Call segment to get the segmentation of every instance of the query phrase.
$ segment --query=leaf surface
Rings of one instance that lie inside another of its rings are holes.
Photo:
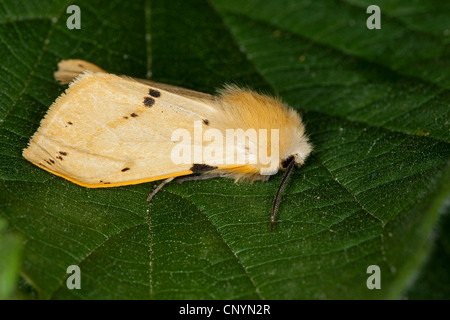
[[[430,236],[449,193],[450,90],[449,64],[448,5],[435,1],[379,1],[382,12],[382,30],[368,30],[365,25],[368,1],[274,1],[135,1],[129,2],[96,0],[80,4],[82,30],[69,30],[66,26],[68,1],[3,1],[0,5],[0,78],[0,214],[27,238],[21,274],[42,299],[121,299],[253,299],[398,298],[407,290],[433,245]],[[235,83],[278,96],[302,113],[315,151],[304,166],[294,174],[284,196],[274,232],[270,232],[270,209],[281,175],[270,178],[269,182],[237,185],[226,179],[167,185],[154,199],[149,209],[146,199],[153,183],[109,189],[85,189],[52,175],[28,163],[20,154],[53,101],[64,89],[52,79],[58,61],[70,58],[86,59],[113,73],[155,80],[211,93],[226,83]],[[371,265],[381,266],[383,290],[367,290],[367,269]],[[67,266],[79,265],[82,275],[82,290],[66,289]]]

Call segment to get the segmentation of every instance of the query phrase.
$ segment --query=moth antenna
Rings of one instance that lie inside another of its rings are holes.
[[[271,231],[273,231],[276,213],[278,212],[279,206],[281,201],[281,197],[288,183],[290,177],[295,170],[294,170],[296,166],[295,165],[294,157],[292,157],[292,159],[287,166],[286,170],[277,190],[274,200],[274,201],[271,214]]]

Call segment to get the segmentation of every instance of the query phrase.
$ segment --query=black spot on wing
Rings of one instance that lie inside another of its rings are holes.
[[[70,121],[68,121],[67,124],[72,125],[74,124]]]
[[[121,172],[125,172],[131,169],[127,167],[125,169],[124,167],[121,171]]]
[[[64,156],[67,156],[67,152],[59,151],[59,155],[60,154]]]
[[[64,158],[60,156],[56,156],[56,158],[62,161],[63,159]]]
[[[203,119],[203,122],[205,125],[209,125],[209,120],[207,119]]]
[[[155,102],[155,100],[153,98],[149,97],[145,97],[144,100],[144,105],[147,107],[151,107]]]
[[[134,113],[132,113],[128,116],[134,117],[132,118],[138,117],[138,114],[137,114],[133,112]],[[124,119],[129,119],[129,117],[127,116],[123,116]]]
[[[192,167],[190,169],[193,173],[197,173],[210,171],[219,168],[215,166],[211,166],[204,164],[196,164],[194,163]]]
[[[157,98],[161,96],[161,93],[158,91],[154,89],[150,89],[149,92],[150,96],[155,97]]]

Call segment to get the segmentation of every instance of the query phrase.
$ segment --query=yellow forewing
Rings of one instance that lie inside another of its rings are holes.
[[[201,121],[214,116],[217,111],[208,96],[180,95],[165,89],[139,82],[129,78],[103,73],[85,73],[78,77],[50,108],[40,127],[23,153],[24,157],[41,168],[85,187],[108,187],[132,184],[191,174],[192,164],[174,164],[171,158],[171,151],[175,144],[171,139],[173,131],[178,128],[186,129],[192,134],[194,121]]]

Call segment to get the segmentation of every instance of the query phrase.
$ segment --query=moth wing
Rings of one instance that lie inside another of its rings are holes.
[[[61,96],[51,106],[40,127],[30,141],[29,145],[23,152],[24,157],[41,168],[85,187],[108,187],[140,183],[178,176],[192,174],[192,163],[174,164],[171,158],[172,149],[176,143],[171,139],[174,129],[184,129],[193,137],[194,121],[199,121],[216,116],[217,110],[213,104],[196,97],[180,95],[164,89],[160,86],[156,87],[127,78],[105,73],[86,73],[79,76]]]
[[[174,94],[183,96],[187,98],[203,101],[215,102],[217,98],[213,95],[204,93],[180,87],[157,82],[145,79],[133,78],[133,79],[149,86],[170,92]]]
[[[56,80],[63,84],[68,84],[86,71],[95,73],[99,72],[108,73],[96,65],[87,61],[76,59],[69,59],[67,60],[61,60],[58,64],[58,70],[54,74]],[[204,100],[215,101],[215,96],[171,85],[161,83],[145,79],[133,78],[137,81],[143,83],[152,87],[161,89],[175,94],[194,99],[199,99]]]

